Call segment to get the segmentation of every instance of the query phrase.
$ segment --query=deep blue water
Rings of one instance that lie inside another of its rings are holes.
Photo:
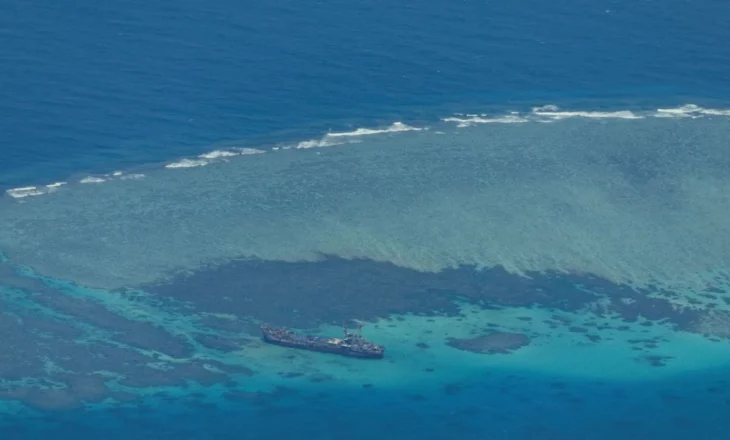
[[[720,1],[585,1],[577,0],[509,2],[470,0],[455,3],[424,0],[409,2],[328,0],[304,3],[292,0],[274,2],[176,1],[77,2],[72,6],[46,2],[5,1],[0,6],[0,43],[3,71],[0,81],[0,127],[2,151],[0,186],[25,184],[41,179],[62,179],[73,173],[102,171],[198,152],[213,142],[296,137],[350,124],[371,125],[382,121],[431,119],[457,112],[526,105],[589,101],[584,106],[595,107],[599,101],[614,107],[637,102],[650,106],[721,101],[729,95],[730,53],[722,45],[729,35],[730,4]]]
[[[386,125],[396,121],[427,123],[457,112],[524,110],[534,105],[554,104],[571,109],[671,107],[686,103],[726,108],[730,97],[730,2],[675,0],[434,1],[339,0],[250,2],[186,0],[181,1],[51,2],[0,1],[0,190],[63,180],[73,176],[132,169],[210,151],[217,143],[257,146],[311,138],[327,131]],[[152,410],[144,406],[34,415],[2,414],[3,439],[170,438],[210,439],[349,438],[610,440],[618,437],[680,439],[719,438],[727,434],[728,389],[721,370],[684,376],[675,382],[621,383],[518,376],[474,380],[453,392],[435,389],[331,391],[317,397],[297,394],[255,406],[234,399],[206,405],[190,397],[169,397]]]
[[[726,417],[729,397],[717,384],[726,384],[725,375],[712,372],[690,378],[678,378],[670,384],[608,384],[597,381],[558,381],[543,377],[489,375],[486,370],[480,380],[448,389],[411,390],[406,393],[375,389],[305,396],[294,394],[283,397],[276,406],[260,405],[252,406],[240,401],[230,401],[218,406],[177,398],[168,399],[168,405],[175,409],[162,410],[139,404],[137,408],[110,410],[100,413],[69,413],[22,420],[6,425],[3,438],[55,438],[164,439],[188,438],[213,439],[243,438],[252,439],[314,438],[329,439],[351,438],[360,440],[369,438],[468,439],[491,438],[497,439],[609,440],[623,437],[679,439],[700,438],[723,438],[727,431]],[[703,386],[713,382],[717,385],[709,390]]]

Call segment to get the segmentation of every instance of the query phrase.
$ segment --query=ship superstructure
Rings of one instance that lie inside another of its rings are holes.
[[[363,358],[384,358],[384,347],[368,341],[361,335],[359,325],[357,333],[350,333],[347,328],[343,326],[344,338],[329,338],[300,334],[286,328],[280,327],[274,327],[264,324],[260,326],[264,341],[273,344],[289,347],[321,352],[339,354],[345,356]]]

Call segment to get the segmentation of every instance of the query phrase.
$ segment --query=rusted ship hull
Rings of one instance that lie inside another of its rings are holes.
[[[291,348],[334,354],[350,357],[360,358],[379,359],[384,357],[384,347],[367,342],[361,339],[355,339],[354,342],[350,339],[327,338],[303,335],[294,332],[284,328],[279,328],[262,325],[261,328],[263,340],[268,343]]]

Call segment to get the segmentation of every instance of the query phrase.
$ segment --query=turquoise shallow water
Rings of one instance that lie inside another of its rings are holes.
[[[0,422],[4,439],[167,438],[215,439],[236,438],[603,439],[628,438],[704,439],[727,437],[730,300],[728,296],[729,110],[728,5],[681,0],[586,2],[575,0],[506,2],[290,2],[250,4],[193,1],[51,4],[11,2],[0,3],[0,191]],[[318,334],[339,335],[341,322],[365,321],[364,335],[388,348],[386,360],[369,362],[282,349],[261,343],[256,325],[264,321]]]
[[[388,359],[378,363],[299,352],[263,345],[242,331],[230,331],[244,325],[232,315],[222,319],[230,330],[222,330],[222,323],[186,309],[168,313],[172,304],[151,303],[143,297],[85,290],[56,284],[55,294],[66,299],[49,300],[40,286],[3,292],[5,315],[23,323],[11,338],[33,349],[23,356],[22,375],[33,370],[36,356],[43,358],[41,381],[18,380],[4,392],[16,392],[36,409],[5,404],[3,426],[9,438],[122,437],[153,438],[178,437],[219,438],[244,433],[247,438],[276,438],[300,434],[324,438],[418,435],[433,438],[492,436],[498,438],[613,438],[617,433],[674,438],[723,435],[727,404],[727,342],[717,342],[646,319],[631,323],[615,317],[600,317],[587,311],[569,313],[556,308],[462,306],[461,316],[397,316],[366,326],[365,335],[388,346]],[[530,344],[509,354],[473,354],[446,346],[445,339],[495,331],[521,331],[530,336]],[[191,353],[141,323],[151,322],[173,334],[195,336]],[[566,294],[569,279],[542,284]],[[199,331],[216,327],[216,339],[201,339]],[[70,335],[63,324],[70,324],[85,336]],[[116,314],[107,315],[93,303],[103,303]],[[5,276],[4,283],[20,285],[20,279]],[[5,355],[4,367],[19,361],[11,356]],[[92,406],[83,409],[75,407],[82,398]],[[132,323],[112,316],[136,316]],[[27,300],[29,291],[35,291],[33,304]],[[291,312],[280,315],[280,320],[292,319]],[[375,284],[390,280],[382,274]],[[5,378],[19,372],[4,370]],[[48,313],[51,300],[57,313]],[[335,335],[335,326],[324,330]],[[81,298],[96,298],[89,304]]]

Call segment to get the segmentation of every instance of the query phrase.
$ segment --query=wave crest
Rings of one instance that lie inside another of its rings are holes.
[[[686,104],[673,108],[661,108],[654,110],[616,110],[612,111],[562,110],[557,105],[547,105],[535,107],[527,112],[515,111],[492,115],[484,114],[458,114],[440,119],[445,124],[455,123],[459,129],[484,124],[522,124],[532,122],[554,122],[578,118],[599,120],[603,119],[638,120],[649,118],[658,118],[693,119],[705,117],[730,117],[730,109],[705,108],[694,104]],[[352,131],[330,132],[317,139],[312,139],[270,148],[269,151],[298,150],[339,146],[360,143],[367,138],[410,132],[419,132],[431,130],[429,126],[417,127],[398,121],[381,128],[358,128]],[[196,168],[227,161],[240,156],[261,155],[268,150],[253,148],[215,149],[193,158],[183,158],[165,165],[165,169],[179,169]],[[15,199],[20,199],[52,193],[58,188],[51,185],[42,186],[30,186],[5,190],[6,194]],[[85,177],[78,183],[102,183],[114,180],[137,180],[143,178],[145,174],[126,174],[120,170],[109,174]],[[444,134],[444,130],[435,130],[434,134]]]
[[[557,105],[546,105],[532,108],[529,113],[511,112],[507,114],[490,116],[486,114],[457,114],[451,117],[441,119],[445,122],[456,122],[460,128],[478,124],[501,123],[550,122],[574,118],[599,119],[618,119],[635,120],[649,118],[695,118],[709,116],[730,116],[730,109],[720,109],[704,108],[694,104],[687,104],[673,108],[660,108],[655,110],[637,111],[631,110],[597,111],[584,110],[580,111],[568,110],[561,110]]]

